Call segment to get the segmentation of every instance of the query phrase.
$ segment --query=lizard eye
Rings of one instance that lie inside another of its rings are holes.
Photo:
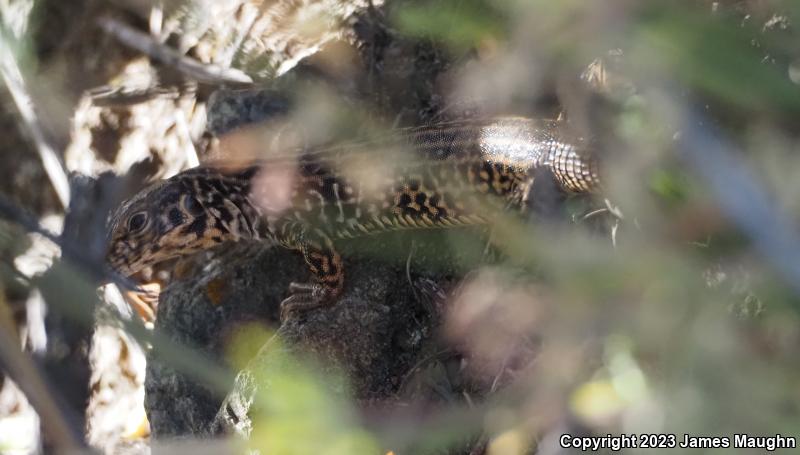
[[[144,228],[147,222],[147,214],[144,212],[140,212],[131,216],[128,221],[128,232],[133,233],[138,232]]]
[[[192,196],[187,195],[183,199],[183,207],[187,213],[193,216],[197,216],[203,213],[203,208],[197,200]]]

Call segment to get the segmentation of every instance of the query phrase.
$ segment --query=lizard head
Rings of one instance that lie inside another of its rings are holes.
[[[209,225],[209,211],[195,196],[191,183],[181,178],[173,178],[150,186],[123,203],[110,217],[108,223],[109,241],[106,260],[113,269],[125,276],[130,276],[145,268],[170,259],[190,254],[209,247],[215,240],[222,241],[221,234],[217,237]]]

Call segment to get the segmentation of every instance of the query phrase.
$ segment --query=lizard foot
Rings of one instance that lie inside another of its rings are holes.
[[[330,303],[332,295],[330,291],[324,286],[318,283],[298,283],[292,282],[289,286],[290,296],[283,300],[280,305],[280,318],[281,322],[285,321],[291,313],[307,311],[324,306]]]

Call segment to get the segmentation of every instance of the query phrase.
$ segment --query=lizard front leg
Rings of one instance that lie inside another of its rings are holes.
[[[290,295],[281,304],[281,320],[285,320],[290,313],[297,311],[305,311],[333,303],[342,292],[344,279],[343,266],[341,257],[335,248],[329,236],[320,230],[306,227],[302,228],[298,226],[302,231],[296,234],[293,247],[301,252],[313,276],[313,281],[305,283],[291,283],[289,287]]]

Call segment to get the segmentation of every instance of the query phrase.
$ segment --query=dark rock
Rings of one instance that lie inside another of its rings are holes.
[[[356,398],[362,400],[382,399],[393,395],[431,337],[436,305],[430,305],[430,293],[420,292],[411,283],[404,267],[396,262],[356,255],[345,261],[347,278],[344,296],[333,306],[290,315],[278,332],[287,347],[310,353],[347,376]],[[209,354],[224,363],[225,347],[238,328],[253,322],[276,326],[280,300],[286,297],[289,282],[308,279],[309,273],[299,254],[279,248],[242,245],[220,253],[186,278],[176,280],[161,294],[156,326],[171,339]],[[157,346],[150,355],[146,383],[146,405],[154,438],[200,435],[231,431],[236,424],[246,422],[250,398],[258,387],[247,373],[241,374],[228,403],[236,402],[222,411],[211,432],[211,425],[224,398],[169,366],[169,359],[160,359]],[[424,278],[429,288],[434,287],[430,279]],[[265,361],[256,357],[253,362]]]
[[[245,125],[252,124],[265,121],[274,117],[286,116],[291,108],[291,101],[286,94],[275,91],[258,89],[249,91],[220,89],[214,92],[209,99],[208,118],[206,128],[207,132],[215,136],[221,136]]]

